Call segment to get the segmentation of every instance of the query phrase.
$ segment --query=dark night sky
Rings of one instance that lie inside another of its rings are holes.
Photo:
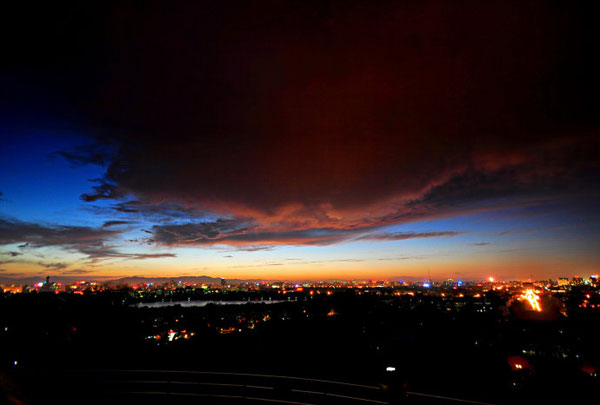
[[[578,2],[494,2],[467,1],[351,2],[208,1],[204,2],[104,2],[67,6],[24,4],[3,14],[3,60],[0,70],[3,162],[0,166],[0,269],[14,277],[46,271],[48,263],[63,263],[53,269],[100,275],[166,271],[242,274],[241,267],[266,276],[415,275],[427,267],[440,276],[480,277],[491,271],[507,277],[597,271],[599,264],[598,199],[599,137],[596,11]],[[235,264],[223,259],[223,248],[236,251]],[[289,255],[300,257],[303,267],[286,262]],[[56,249],[41,260],[32,257],[48,248]],[[505,254],[517,245],[526,250]],[[278,271],[258,269],[272,264]]]

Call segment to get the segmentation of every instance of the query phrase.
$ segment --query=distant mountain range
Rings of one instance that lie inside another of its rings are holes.
[[[169,277],[145,277],[139,276],[125,277],[117,279],[104,281],[113,284],[119,284],[136,285],[142,283],[148,283],[161,284],[173,281],[191,284],[195,283],[198,284],[221,284],[221,278],[202,275],[203,276],[191,276]],[[258,279],[250,279],[246,280],[238,279],[226,279],[227,284],[236,284],[248,282],[251,283],[265,281]]]

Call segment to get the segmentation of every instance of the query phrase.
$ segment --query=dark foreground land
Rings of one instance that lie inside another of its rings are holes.
[[[4,403],[46,404],[51,403],[294,403],[298,404],[461,403],[451,399],[484,403],[588,403],[599,391],[597,368],[599,358],[600,312],[579,310],[575,301],[567,299],[561,310],[547,316],[528,316],[518,302],[511,307],[505,297],[489,293],[479,299],[450,297],[417,292],[413,295],[399,295],[387,290],[358,295],[352,290],[310,296],[303,292],[282,297],[269,293],[247,292],[212,294],[211,300],[242,301],[247,303],[231,305],[137,307],[141,300],[125,290],[82,295],[38,293],[4,295],[0,301],[1,393]],[[182,295],[171,299],[188,303],[204,297]]]

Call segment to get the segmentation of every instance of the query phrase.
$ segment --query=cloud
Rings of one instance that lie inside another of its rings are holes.
[[[167,258],[172,258],[177,257],[176,254],[170,253],[156,253],[154,254],[133,254],[126,256],[129,260],[143,260],[148,259]]]
[[[247,231],[246,224],[234,221],[220,219],[212,222],[207,222],[154,226],[153,231],[154,237],[157,242],[167,245],[182,244],[180,245],[211,243],[236,236],[241,236]]]
[[[78,269],[70,269],[72,270],[68,270],[61,272],[61,274],[66,275],[86,274],[88,274],[94,272],[90,270]]]
[[[525,206],[537,200],[536,204],[544,204],[548,199],[531,191],[552,188],[560,189],[562,183],[585,168],[574,169],[561,163],[550,174],[540,169],[545,163],[529,154],[504,156],[484,153],[471,158],[468,164],[462,163],[433,177],[410,190],[401,187],[380,201],[366,201],[353,204],[334,202],[317,190],[306,192],[315,196],[312,202],[305,201],[303,197],[297,201],[254,206],[232,199],[212,198],[206,201],[193,193],[197,186],[192,182],[181,186],[181,192],[162,187],[170,180],[157,178],[155,191],[161,190],[160,201],[155,201],[155,192],[146,192],[134,186],[127,187],[127,193],[134,193],[143,198],[113,204],[110,209],[124,215],[141,215],[155,224],[151,231],[143,228],[144,232],[154,234],[149,242],[172,246],[193,246],[223,244],[234,246],[319,245],[328,245],[350,240],[365,240],[370,238],[359,234],[389,225],[445,217]],[[372,236],[371,240],[399,240],[418,237],[453,236],[449,234],[397,235]],[[554,144],[540,145],[535,146],[546,150],[545,157],[556,155],[555,161],[566,162],[568,153],[563,157]],[[592,142],[588,137],[569,144],[577,151]],[[357,195],[369,192],[353,186],[346,191]],[[172,174],[183,182],[185,174]],[[564,141],[555,141],[562,145]]]
[[[0,260],[0,265],[14,263],[19,261],[13,260]]]
[[[21,277],[27,275],[24,273],[18,273],[12,272],[8,273],[2,272],[2,276],[5,277]]]
[[[66,268],[67,266],[68,268],[68,264],[64,263],[57,262],[55,263],[51,263],[37,262],[37,264],[44,267],[48,269],[57,270],[61,270]]]
[[[275,246],[266,245],[262,246],[250,245],[248,246],[235,246],[235,251],[251,252],[268,251],[274,250]]]
[[[475,242],[477,243],[472,243],[473,246],[483,246],[490,245],[490,242]]]
[[[93,193],[85,193],[80,196],[81,200],[85,202],[94,202],[98,200],[107,199],[114,199],[123,198],[126,196],[119,187],[114,184],[112,184],[104,179],[96,179],[90,180],[99,184],[92,187],[94,191]]]
[[[357,230],[331,229],[315,229],[287,230],[284,226],[281,230],[270,228],[262,228],[257,225],[253,225],[243,221],[239,222],[234,220],[218,220],[213,222],[209,222],[163,225],[157,225],[153,226],[154,238],[158,244],[173,246],[227,245],[234,246],[239,250],[251,251],[266,250],[273,246],[285,244],[290,245],[328,245],[341,242],[356,234]]]
[[[103,245],[99,246],[93,246],[80,249],[81,253],[85,254],[91,263],[97,263],[97,262],[109,259],[134,260],[158,259],[163,258],[171,258],[178,257],[173,253],[153,253],[149,254],[143,253],[125,253],[119,250],[117,246],[107,245]]]
[[[461,233],[456,231],[430,232],[415,233],[411,232],[385,233],[364,233],[376,229],[376,227],[356,227],[348,229],[334,229],[330,228],[289,230],[284,226],[278,229],[253,225],[244,221],[240,222],[233,220],[218,220],[213,222],[161,225],[156,225],[152,228],[154,232],[154,240],[159,244],[170,246],[195,246],[228,245],[248,251],[266,250],[270,247],[280,245],[309,245],[324,246],[349,241],[369,240],[373,241],[402,240],[418,238],[449,237],[455,236]]]
[[[176,201],[166,202],[156,202],[136,200],[131,199],[104,206],[92,205],[88,208],[93,212],[102,215],[117,215],[134,217],[138,220],[140,216],[147,220],[155,222],[160,222],[171,221],[175,219],[187,220],[194,219],[201,219],[211,214],[210,213],[197,207],[186,205]]]
[[[362,236],[356,239],[357,240],[387,241],[393,241],[423,238],[449,237],[453,237],[461,234],[465,232],[451,231],[442,231],[438,232],[422,232],[418,233],[412,232],[383,233],[375,234],[370,234]]]
[[[21,254],[23,253],[14,251],[10,251],[8,252],[1,252],[0,254],[7,255],[13,257],[17,257],[15,256],[23,255]]]
[[[285,264],[283,263],[259,263],[261,264],[242,265],[230,266],[233,268],[247,268],[262,267],[266,267],[281,266]]]
[[[351,258],[347,259],[335,259],[323,260],[305,261],[298,264],[318,264],[336,262],[347,262],[354,263],[363,262],[364,260],[365,259],[360,259]]]
[[[573,44],[589,40],[574,33],[570,37],[556,31],[556,23],[564,15],[549,13],[532,23],[530,18],[518,19],[510,31],[500,20],[529,14],[527,7],[509,7],[494,1],[487,5],[471,4],[470,15],[497,15],[488,26],[439,4],[447,13],[443,21],[427,7],[388,6],[374,7],[368,18],[358,9],[330,10],[332,15],[303,16],[311,22],[309,32],[289,15],[296,14],[284,6],[277,19],[243,19],[252,28],[229,32],[225,42],[229,45],[226,59],[218,49],[205,48],[218,72],[198,70],[196,50],[187,46],[187,35],[173,28],[196,18],[204,21],[201,10],[193,7],[186,13],[170,15],[172,20],[151,30],[130,10],[120,10],[145,34],[110,44],[125,56],[134,53],[145,68],[144,76],[133,72],[129,64],[116,59],[99,98],[120,101],[103,105],[102,118],[133,130],[125,137],[116,136],[118,151],[110,159],[104,182],[85,198],[109,198],[131,192],[149,206],[171,201],[271,223],[285,207],[296,205],[302,208],[287,215],[287,221],[311,222],[310,228],[334,227],[336,222],[357,222],[363,226],[375,216],[429,215],[457,205],[565,182],[574,175],[583,173],[598,161],[590,147],[598,144],[597,136],[587,135],[576,117],[590,109],[581,97],[562,98],[568,93],[581,91],[566,84],[567,72],[589,71],[583,62],[561,48],[561,52],[535,52],[543,45],[553,47],[558,40]],[[176,80],[154,80],[162,71],[175,67],[187,79],[185,87]],[[266,46],[263,40],[276,30],[280,46]],[[165,38],[181,44],[183,54],[164,47]],[[149,8],[148,16],[164,20],[163,10]],[[168,61],[156,59],[156,46],[171,57]],[[562,123],[549,111],[562,111]],[[219,30],[206,20],[204,30]],[[358,53],[364,60],[348,64]],[[581,110],[563,100],[579,102]],[[165,100],[177,100],[177,110]],[[264,14],[259,8],[251,13]]]
[[[530,229],[526,229],[524,230],[510,230],[498,232],[491,234],[494,236],[502,236],[509,235],[522,234],[536,232],[536,230]]]
[[[150,3],[142,12],[126,4],[105,5],[85,18],[71,18],[59,32],[79,32],[75,39],[60,35],[46,19],[34,25],[29,43],[5,51],[18,82],[44,85],[58,101],[52,107],[72,106],[78,123],[104,135],[94,144],[57,153],[74,165],[97,164],[106,171],[81,198],[98,209],[131,216],[140,215],[158,224],[152,230],[157,243],[170,246],[197,246],[223,243],[234,246],[325,245],[351,240],[383,226],[496,209],[508,200],[525,196],[598,189],[598,77],[593,60],[595,16],[572,4],[538,13],[528,4],[471,1],[462,8],[435,0],[431,3],[383,3],[370,6],[324,7],[287,3],[275,8],[265,3],[239,8],[216,4],[207,12],[203,5],[178,5],[168,10]],[[49,68],[61,75],[42,74],[22,59],[23,48],[31,55],[46,55]],[[400,240],[418,236],[383,234],[370,240]],[[77,65],[55,55],[78,55]],[[101,199],[115,202],[110,207],[95,207]],[[98,27],[110,27],[112,35],[100,35]],[[220,38],[216,41],[189,41],[193,38]],[[78,21],[90,21],[86,26],[70,27]],[[198,224],[208,212],[212,217],[203,225]],[[230,22],[224,31],[221,21]],[[81,50],[81,41],[90,45]]]
[[[4,245],[25,242],[22,246],[29,248],[37,248],[55,246],[85,255],[92,263],[108,259],[139,260],[154,258],[177,257],[172,253],[155,253],[151,254],[139,253],[126,253],[119,250],[117,246],[110,244],[111,240],[122,233],[122,231],[103,228],[98,229],[89,227],[56,225],[52,226],[4,219],[0,219],[0,245]],[[51,268],[62,268],[67,265],[60,263],[45,264],[39,261],[40,265]]]
[[[125,225],[133,223],[131,221],[113,220],[112,221],[108,221],[103,224],[102,227],[104,228],[114,226]]]
[[[19,247],[37,248],[51,246],[59,246],[84,253],[88,249],[98,248],[103,245],[105,240],[112,238],[119,234],[119,231],[115,231],[78,226],[67,226],[61,225],[49,226],[13,220],[9,220],[0,218],[0,245],[4,245],[18,243],[24,243]]]
[[[90,164],[104,166],[109,163],[116,150],[116,145],[110,141],[110,139],[106,137],[97,137],[96,142],[79,145],[69,150],[59,151],[50,154],[50,158],[61,157],[68,161],[74,167],[78,167],[88,165]]]

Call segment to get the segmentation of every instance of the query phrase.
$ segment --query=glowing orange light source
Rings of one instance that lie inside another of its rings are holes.
[[[530,370],[533,368],[532,367],[527,360],[527,359],[521,356],[508,356],[507,360],[510,366],[514,371],[523,370]]]
[[[534,289],[527,289],[524,294],[523,293],[521,297],[529,302],[530,305],[532,310],[540,312],[542,311],[539,301],[539,296],[532,290]]]

